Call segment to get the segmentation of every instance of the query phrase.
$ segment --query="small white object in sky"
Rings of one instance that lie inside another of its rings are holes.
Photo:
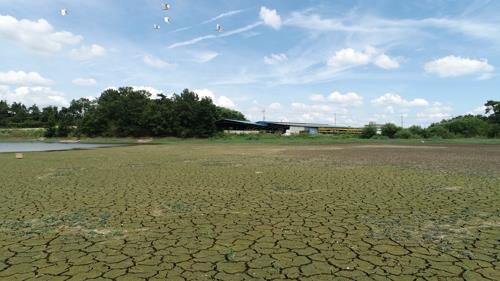
[[[61,8],[60,13],[62,16],[67,16],[68,14],[68,10],[66,9],[62,9]]]
[[[163,6],[163,10],[167,11],[170,10],[170,6],[171,8],[170,4],[166,3],[164,3]]]
[[[154,24],[153,27],[155,30],[159,30],[160,29],[160,25],[156,24]]]
[[[164,17],[164,19],[165,23],[169,24],[170,22],[170,17]]]
[[[222,33],[223,29],[221,25],[219,24],[217,24],[216,27],[216,31],[220,33],[221,31]]]

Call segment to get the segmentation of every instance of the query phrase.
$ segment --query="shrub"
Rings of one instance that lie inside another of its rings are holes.
[[[425,138],[429,137],[427,130],[421,127],[421,126],[414,125],[408,128],[408,130],[415,136],[417,136]]]
[[[402,139],[408,139],[416,137],[411,133],[409,129],[400,129],[394,136],[395,138]]]
[[[432,125],[432,126],[428,128],[428,130],[429,136],[434,137],[438,137],[447,139],[449,138],[453,138],[454,136],[453,134],[449,132],[446,128],[441,125]]]
[[[395,135],[401,128],[392,123],[388,123],[382,126],[382,135],[390,138],[394,138]]]
[[[500,124],[492,124],[489,126],[488,133],[488,137],[493,138],[495,138],[500,137]]]
[[[389,139],[389,137],[381,135],[375,135],[373,136],[369,139],[381,140],[385,140]]]
[[[446,122],[443,125],[450,133],[461,136],[465,137],[469,137],[486,136],[489,127],[487,121],[483,120],[481,117],[477,116],[467,115],[469,116],[463,116],[457,117]]]
[[[365,139],[371,138],[376,135],[377,131],[377,128],[373,125],[365,125],[363,129],[361,134],[361,138],[367,138]]]

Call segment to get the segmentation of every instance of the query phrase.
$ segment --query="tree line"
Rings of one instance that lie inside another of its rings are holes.
[[[237,111],[215,105],[210,98],[201,97],[186,88],[181,94],[174,94],[170,97],[160,94],[158,99],[151,99],[151,94],[144,90],[135,90],[131,87],[121,87],[123,88],[105,90],[97,99],[92,100],[85,98],[72,100],[68,107],[47,106],[41,109],[35,105],[29,106],[16,102],[9,104],[5,101],[0,101],[0,127],[15,128],[46,128],[45,137],[90,136],[126,137],[163,136],[188,137],[210,137],[217,133],[216,121],[223,118],[239,120],[246,120],[245,116]]]
[[[381,138],[400,138],[404,139],[417,138],[453,138],[462,137],[466,138],[475,137],[486,137],[493,138],[500,137],[500,101],[489,100],[485,104],[485,115],[464,115],[440,121],[432,124],[426,128],[419,126],[412,126],[408,128],[402,128],[392,123],[388,123],[381,126],[380,131]],[[377,133],[378,128],[372,124],[364,126],[361,137],[364,138],[375,138],[380,137]]]
[[[150,93],[144,90],[134,90],[131,86],[105,90],[99,98],[91,100],[86,98],[72,100],[68,107],[47,106],[41,109],[37,105],[27,106],[18,102],[10,104],[0,100],[0,127],[9,128],[46,128],[45,133],[46,137],[89,136],[126,137],[130,136],[137,137],[151,136],[158,137],[167,136],[184,137],[210,137],[217,133],[216,121],[224,118],[238,120],[247,120],[241,112],[215,105],[210,98],[202,97],[187,89],[178,94],[168,97],[162,94],[156,99],[152,99]],[[430,138],[435,137],[444,138],[467,137],[500,137],[500,101],[489,100],[485,104],[485,115],[466,115],[443,120],[432,124],[428,127],[412,126],[408,128],[402,128],[392,123],[383,124],[379,135],[377,126],[371,124],[364,126],[361,138]]]

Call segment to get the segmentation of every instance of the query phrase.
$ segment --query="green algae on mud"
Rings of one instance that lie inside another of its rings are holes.
[[[226,144],[188,143],[173,145],[146,145],[89,150],[25,154],[25,159],[17,160],[9,154],[0,154],[0,199],[0,280],[60,279],[147,280],[330,280],[335,277],[354,280],[455,279],[499,280],[500,273],[500,145],[429,145],[398,147],[382,145],[348,144],[322,145]]]

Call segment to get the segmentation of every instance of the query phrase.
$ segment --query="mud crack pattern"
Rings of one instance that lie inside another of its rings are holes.
[[[27,153],[24,160],[17,160],[9,154],[0,154],[0,280],[500,280],[500,146],[409,146],[405,147],[345,145],[180,145],[121,147],[83,151]]]

